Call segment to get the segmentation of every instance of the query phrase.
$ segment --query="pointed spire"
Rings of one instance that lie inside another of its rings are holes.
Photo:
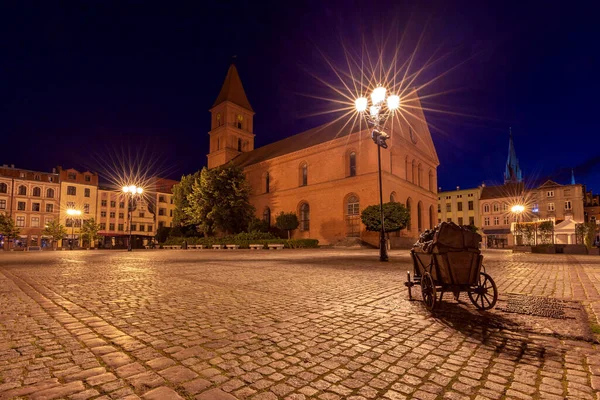
[[[512,129],[510,126],[509,131],[509,142],[508,157],[505,170],[504,177],[504,183],[515,183],[522,182],[522,172],[519,166],[518,160],[516,156],[512,133]]]
[[[236,67],[233,62],[230,66],[224,82],[218,97],[213,106],[214,107],[223,102],[229,101],[248,110],[253,111],[253,110],[247,98],[240,78]]]
[[[571,172],[571,184],[574,185],[576,184],[574,174],[574,170],[572,167]]]

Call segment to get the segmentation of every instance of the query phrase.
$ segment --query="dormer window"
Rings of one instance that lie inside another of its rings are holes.
[[[76,180],[76,174],[71,172],[69,172],[68,175],[68,179],[72,180]]]
[[[84,177],[86,182],[90,182],[91,180],[91,176],[87,175],[85,175],[85,177]]]
[[[238,129],[242,129],[243,116],[240,114],[238,114],[237,119],[237,127]]]

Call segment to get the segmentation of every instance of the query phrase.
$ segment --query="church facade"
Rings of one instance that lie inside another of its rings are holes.
[[[220,93],[211,110],[210,150],[208,156],[208,167],[213,168],[232,161],[243,168],[252,190],[251,203],[256,209],[257,216],[273,225],[279,212],[296,212],[301,224],[293,234],[293,238],[316,238],[322,244],[351,243],[359,240],[378,245],[378,232],[367,232],[360,219],[360,212],[369,205],[379,204],[377,147],[370,138],[371,132],[363,123],[362,129],[340,121],[317,127],[259,148],[254,148],[253,110],[246,96],[235,65],[231,65]],[[384,202],[393,201],[405,204],[411,210],[411,220],[407,229],[389,235],[392,247],[406,247],[412,245],[420,233],[437,224],[437,168],[439,161],[416,91],[412,93],[404,100],[411,103],[410,112],[389,127],[388,149],[382,149],[381,159]]]

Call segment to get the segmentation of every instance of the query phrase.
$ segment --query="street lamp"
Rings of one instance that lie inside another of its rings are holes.
[[[129,230],[128,251],[132,251],[132,209],[134,197],[143,193],[143,188],[133,185],[128,186],[124,186],[122,189],[123,193],[127,194],[131,196],[128,202],[128,208]]]
[[[67,215],[71,216],[72,232],[72,236],[70,246],[70,250],[73,250],[74,236],[75,218],[76,220],[75,216],[79,216],[82,214],[81,210],[71,209],[67,209],[66,214],[67,212]]]
[[[382,130],[387,120],[400,106],[400,97],[397,95],[391,95],[387,96],[387,88],[380,86],[373,90],[371,94],[371,106],[367,97],[360,97],[355,100],[355,109],[364,116],[369,124],[373,126],[372,135],[372,139],[377,146],[378,163],[379,196],[381,225],[380,236],[380,261],[384,262],[388,260],[387,248],[386,244],[384,222],[382,182],[381,155],[381,148],[388,148],[386,141],[390,136]]]
[[[514,216],[515,214],[516,223],[518,227],[519,222],[521,218],[520,218],[525,209],[526,208],[522,205],[518,204],[511,206],[511,211]],[[521,236],[521,243],[523,243],[522,233]]]

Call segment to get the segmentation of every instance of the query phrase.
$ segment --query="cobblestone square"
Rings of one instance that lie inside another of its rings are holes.
[[[440,310],[431,315],[419,300],[410,301],[403,283],[412,265],[407,251],[391,251],[389,263],[379,263],[377,250],[320,249],[271,251],[229,250],[69,251],[34,253],[0,253],[0,399],[119,399],[423,399],[600,399],[600,354],[591,329],[600,314],[600,256],[538,255],[500,251],[484,251],[486,270],[496,281],[500,294],[499,307],[491,312],[479,312],[463,296],[458,303],[448,294]],[[566,318],[558,319],[509,312],[519,294],[563,301],[543,301],[565,305]]]

